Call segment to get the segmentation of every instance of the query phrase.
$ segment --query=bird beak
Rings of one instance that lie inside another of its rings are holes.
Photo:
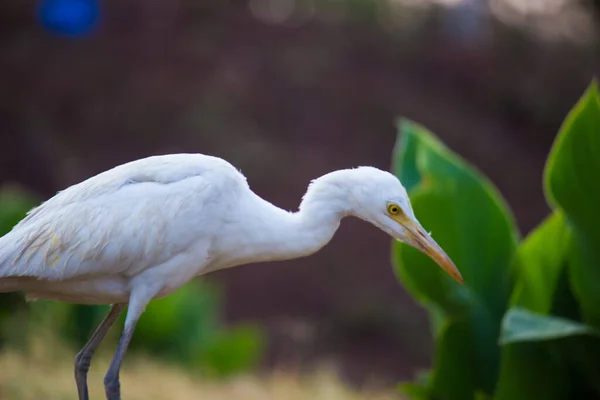
[[[406,230],[409,244],[428,256],[433,260],[447,273],[460,284],[465,283],[459,271],[453,262],[445,252],[427,232],[419,224],[407,219],[406,217],[393,217],[394,220],[402,225]]]

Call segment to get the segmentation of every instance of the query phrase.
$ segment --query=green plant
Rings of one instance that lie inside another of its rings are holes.
[[[548,158],[545,173],[545,193],[552,210],[551,215],[521,242],[510,210],[500,194],[483,175],[442,144],[434,135],[418,124],[405,120],[399,122],[399,136],[394,154],[393,170],[408,189],[416,215],[458,266],[465,280],[465,286],[460,286],[443,273],[431,260],[411,247],[398,243],[393,244],[393,258],[397,275],[409,292],[429,311],[435,342],[435,359],[433,369],[415,382],[402,384],[401,390],[416,399],[485,399],[514,400],[540,398],[549,399],[600,398],[600,262],[600,139],[600,96],[593,82],[565,121]]]

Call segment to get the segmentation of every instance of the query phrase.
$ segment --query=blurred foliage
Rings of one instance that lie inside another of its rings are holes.
[[[132,351],[149,352],[154,356],[198,370],[210,377],[224,377],[253,368],[260,360],[265,344],[264,332],[255,325],[239,325],[225,328],[220,320],[221,314],[222,294],[220,288],[213,283],[204,281],[192,281],[169,296],[152,301],[147,307],[143,317],[139,320],[131,347]],[[90,306],[57,302],[38,301],[30,303],[26,308],[22,294],[4,292],[0,297],[0,344],[10,344],[23,349],[28,343],[28,334],[41,330],[52,330],[64,341],[78,348],[82,347],[109,310],[109,306]],[[0,236],[6,233],[25,216],[26,212],[38,203],[37,199],[23,190],[13,187],[7,187],[0,191]],[[123,327],[125,316],[123,314],[111,331],[113,335],[119,333]]]
[[[484,176],[442,144],[433,134],[417,124],[404,120],[399,123],[399,137],[394,156],[394,171],[407,186],[416,215],[456,263],[465,279],[464,286],[457,284],[422,253],[404,244],[394,244],[393,256],[397,274],[407,288],[430,312],[436,344],[434,369],[416,382],[401,385],[401,389],[415,399],[545,399],[600,398],[600,337],[600,214],[596,211],[600,201],[600,95],[594,82],[565,120],[547,161],[545,173],[545,192],[553,213],[520,243],[511,212],[499,193]]]
[[[5,186],[0,191],[0,235],[3,235],[9,232],[20,220],[24,218],[27,212],[39,202],[34,196],[17,186]]]

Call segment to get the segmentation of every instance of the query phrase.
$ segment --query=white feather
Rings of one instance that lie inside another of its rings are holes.
[[[290,213],[267,202],[251,191],[244,176],[229,163],[219,158],[197,154],[176,154],[150,157],[121,165],[68,188],[34,209],[7,234],[0,239],[0,291],[24,290],[34,297],[85,303],[106,303],[127,302],[135,286],[159,282],[157,297],[170,293],[195,276],[214,270],[252,262],[278,260],[304,256],[315,252],[330,240],[345,215],[353,215],[369,221],[400,239],[402,235],[385,217],[385,202],[395,198],[409,216],[414,217],[405,189],[392,174],[369,167],[336,171],[312,181],[298,212]]]

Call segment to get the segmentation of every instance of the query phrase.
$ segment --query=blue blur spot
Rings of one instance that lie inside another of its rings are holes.
[[[50,31],[57,34],[69,36],[81,36],[90,32],[95,26],[99,18],[99,5],[97,0],[42,0],[39,6],[38,13],[38,17],[43,26]]]

